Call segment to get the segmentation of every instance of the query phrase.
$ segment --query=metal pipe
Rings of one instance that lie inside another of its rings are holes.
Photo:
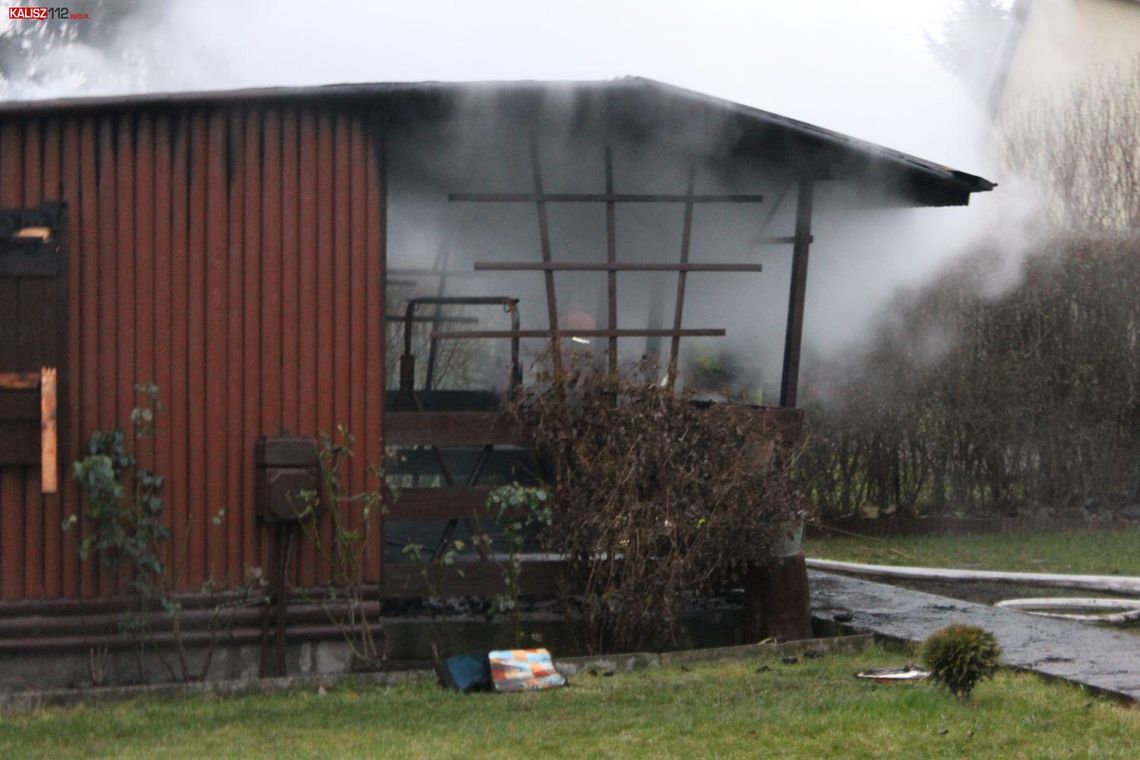
[[[519,329],[518,299],[504,296],[431,296],[411,299],[407,302],[404,317],[404,351],[400,361],[400,378],[399,397],[403,399],[414,399],[414,367],[415,359],[412,349],[412,327],[415,321],[415,310],[422,305],[502,305],[510,315],[513,333],[517,333]],[[511,376],[512,390],[521,380],[521,371],[519,365],[519,344],[517,338],[512,340],[511,355]],[[433,343],[438,340],[439,332],[433,331],[430,338]],[[469,337],[479,337],[477,334]]]

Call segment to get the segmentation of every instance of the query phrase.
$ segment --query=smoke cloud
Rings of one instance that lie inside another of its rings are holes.
[[[559,7],[520,0],[492,3],[429,0],[415,3],[345,0],[332,5],[278,1],[177,0],[143,5],[115,23],[109,43],[59,45],[36,61],[34,77],[3,82],[4,99],[370,81],[606,79],[623,75],[646,76],[773,111],[970,171],[987,175],[984,147],[988,121],[982,101],[936,61],[929,48],[954,0],[820,0],[798,3],[584,1]],[[805,341],[816,351],[829,352],[860,340],[896,289],[919,284],[964,248],[982,226],[989,198],[976,198],[970,208],[857,210],[843,187],[819,195],[809,283]],[[468,175],[468,187],[428,171],[415,180],[433,138],[408,139],[402,159],[395,161],[391,215],[390,250],[395,260],[409,266],[432,264],[444,250],[463,248],[469,258],[501,258],[504,239],[488,240],[471,213],[440,202],[439,191],[526,189],[525,151]],[[747,344],[779,364],[790,251],[762,253],[763,283],[751,291],[747,279],[690,278],[686,326],[742,324],[728,307],[745,302],[764,303],[763,311],[748,315],[749,332],[729,334],[739,351]],[[755,256],[756,217],[731,216],[740,210],[702,210],[694,229],[694,245],[711,261]],[[680,210],[625,211],[618,225],[623,257],[638,258],[638,247],[667,248],[670,261],[679,245]],[[571,257],[605,249],[603,210],[567,209],[551,220],[556,234],[574,227],[598,233],[574,233]],[[508,245],[537,258],[533,209],[481,210],[479,218],[513,232]],[[780,183],[754,174],[725,178],[707,167],[700,174],[707,191],[762,192],[775,201]],[[589,156],[587,174],[566,171],[554,145],[547,145],[552,179],[564,191],[579,182],[600,190],[601,154]],[[625,173],[627,191],[657,183],[668,193],[683,190],[683,169],[664,161],[655,177]],[[567,275],[567,303],[585,312],[597,311],[600,280],[577,283]],[[671,321],[672,278],[661,276],[643,292],[665,291],[664,320]],[[767,234],[787,234],[794,198],[788,198]],[[642,296],[632,321],[647,319],[656,306]],[[633,166],[634,148],[616,149],[619,165]],[[764,369],[766,395],[772,391],[778,368]],[[633,235],[630,230],[655,229],[655,236]],[[111,12],[101,4],[88,13]]]

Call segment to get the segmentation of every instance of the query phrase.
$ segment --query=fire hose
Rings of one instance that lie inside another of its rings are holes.
[[[1017,572],[902,566],[878,565],[818,559],[806,559],[805,564],[810,569],[907,580],[951,582],[997,582],[1037,587],[1062,588],[1135,595],[1140,596],[1140,577]],[[1022,611],[1030,614],[1086,622],[1121,624],[1140,620],[1140,598],[1049,597],[1008,599],[998,602],[994,606]],[[1120,610],[1116,612],[1088,613],[1089,610]]]

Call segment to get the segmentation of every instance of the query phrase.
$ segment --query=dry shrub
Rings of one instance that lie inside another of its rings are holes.
[[[1111,233],[1140,229],[1140,109],[1140,54],[1116,66],[1100,69],[1072,89],[1061,88],[1054,98],[1013,103],[997,124],[994,146],[1004,174],[1024,178],[1041,194],[1040,221],[1057,230]]]
[[[756,406],[702,404],[653,382],[660,374],[646,364],[615,374],[593,369],[586,360],[564,357],[558,370],[545,370],[513,403],[513,413],[536,445],[554,500],[553,524],[545,533],[546,547],[572,558],[572,589],[582,593],[590,635],[588,646],[595,651],[626,651],[644,646],[651,637],[675,634],[679,617],[691,595],[735,578],[748,564],[766,560],[783,530],[800,518],[801,501],[790,474],[795,452],[762,424]]]
[[[1023,262],[1017,286],[995,298],[979,294],[989,270],[983,251],[897,303],[893,313],[860,354],[841,365],[816,365],[807,385],[817,394],[807,413],[813,427],[812,444],[800,471],[820,512],[836,517],[876,507],[881,511],[1008,513],[1101,504],[1106,513],[1140,499],[1140,298],[1140,235],[1078,235],[1049,242]]]
[[[1020,197],[1008,189],[1014,177],[1040,195],[1034,214],[1021,222],[1032,235],[1024,241],[1009,206],[992,238],[917,292],[902,294],[862,352],[839,361],[810,363],[802,386],[814,393],[813,443],[803,471],[816,506],[827,515],[926,511],[1003,513],[1084,506],[1086,512],[1112,513],[1140,500],[1140,223],[1140,56],[1116,68],[1099,71],[1087,81],[1051,100],[1015,104],[1002,113],[994,137],[1003,177],[995,199]],[[994,280],[1008,279],[1010,244],[1031,246],[1009,289],[994,288]]]

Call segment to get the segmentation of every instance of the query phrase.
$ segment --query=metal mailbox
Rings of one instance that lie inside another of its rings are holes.
[[[294,522],[307,519],[315,513],[314,504],[303,496],[303,492],[320,492],[319,459],[315,441],[311,438],[300,436],[278,435],[259,437],[256,442],[255,464],[256,468],[255,492],[257,513],[260,519],[267,522]]]

